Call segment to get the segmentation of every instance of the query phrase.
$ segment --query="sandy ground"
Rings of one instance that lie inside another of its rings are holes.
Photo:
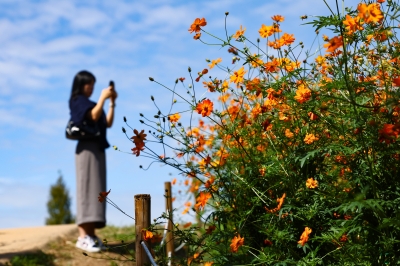
[[[51,241],[53,241],[77,231],[77,225],[73,224],[68,225],[56,225],[26,228],[0,229],[0,263],[4,263],[8,259],[14,255],[22,252],[39,249],[41,248]]]

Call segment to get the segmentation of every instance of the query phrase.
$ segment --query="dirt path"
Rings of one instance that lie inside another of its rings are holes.
[[[109,243],[109,250],[99,253],[88,253],[88,257],[83,255],[83,251],[76,248],[75,245],[77,234],[77,225],[54,225],[52,226],[47,226],[27,228],[0,229],[0,265],[5,265],[14,256],[30,253],[34,256],[43,258],[39,265],[46,265],[55,266],[59,265],[80,266],[100,265],[98,266],[123,265],[133,265],[133,261],[126,261],[131,258],[130,254],[133,250],[133,244],[128,245],[124,243],[131,243],[132,237],[126,238],[121,248],[121,241],[116,241],[118,232],[113,229],[111,236],[107,229],[99,230],[99,237],[105,237],[115,239]],[[44,264],[43,259],[47,261]]]
[[[37,227],[27,228],[0,229],[0,263],[4,263],[4,262],[15,254],[26,252],[28,251],[40,249],[50,242],[66,236],[71,234],[77,231],[77,227],[74,223],[69,225],[57,225]]]

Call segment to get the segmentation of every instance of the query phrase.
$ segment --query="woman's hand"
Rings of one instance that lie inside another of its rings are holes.
[[[107,114],[106,121],[107,119],[107,127],[111,127],[113,123],[114,115],[115,99],[116,99],[118,95],[116,91],[115,92],[115,88],[113,85],[112,90],[112,95],[110,97],[110,103],[109,110]]]
[[[115,90],[110,86],[111,87],[108,87],[102,90],[100,97],[103,100],[105,100],[109,98],[113,98],[111,97],[115,94]]]
[[[112,102],[113,106],[114,105],[115,95],[116,93],[114,89],[110,86],[102,90],[100,95],[99,100],[90,113],[90,117],[93,121],[97,121],[101,116],[103,111],[103,106],[106,99],[110,98]]]
[[[116,98],[118,97],[118,95],[116,91],[115,92],[115,88],[111,91],[113,91],[113,93],[111,97],[110,96],[111,103],[114,103]]]

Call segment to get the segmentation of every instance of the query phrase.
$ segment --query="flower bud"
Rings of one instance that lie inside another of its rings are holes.
[[[127,120],[125,116],[123,118],[124,122],[127,122]]]
[[[191,68],[189,66],[188,68],[188,72],[191,72]]]
[[[151,95],[151,100],[154,101],[154,97],[152,96]]]
[[[228,16],[229,14],[229,12],[225,12],[225,15]]]
[[[138,120],[141,122],[139,123],[144,123],[144,121],[142,120]]]
[[[149,77],[150,82],[151,81],[153,81],[155,80],[151,77]]]
[[[126,131],[124,127],[122,127],[122,132],[125,133],[126,133]]]

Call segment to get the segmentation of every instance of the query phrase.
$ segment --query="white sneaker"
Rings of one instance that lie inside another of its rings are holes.
[[[80,237],[78,239],[76,243],[76,247],[85,251],[90,252],[99,252],[103,249],[100,246],[99,242],[95,241],[97,240],[87,235],[84,238]]]
[[[95,242],[95,244],[96,242],[102,251],[107,250],[107,248],[101,240],[96,236],[94,236],[93,239]]]

